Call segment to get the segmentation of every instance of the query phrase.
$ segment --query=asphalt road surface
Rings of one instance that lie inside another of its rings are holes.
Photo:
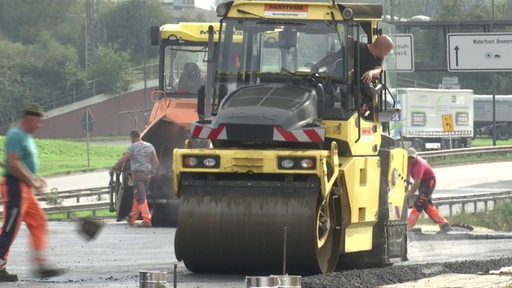
[[[167,272],[167,287],[173,287],[176,278],[176,287],[187,288],[245,288],[245,275],[211,275],[195,274],[188,272],[182,263],[176,263],[173,244],[175,228],[141,228],[129,227],[126,223],[107,222],[98,237],[89,242],[77,232],[78,224],[70,221],[49,222],[50,257],[52,261],[59,266],[68,269],[67,273],[61,276],[49,279],[39,279],[32,276],[29,261],[27,229],[23,226],[12,249],[8,265],[8,271],[19,274],[20,281],[16,283],[2,283],[0,287],[36,287],[47,288],[56,287],[60,288],[69,287],[140,287],[140,271]],[[430,232],[411,235],[409,246],[409,261],[395,264],[402,265],[433,263],[452,261],[487,259],[512,254],[512,233],[504,233],[492,240],[487,238],[488,233],[479,233],[477,238],[463,237],[461,232],[443,236]],[[177,272],[174,278],[175,263]]]
[[[176,263],[173,244],[175,229],[169,228],[133,228],[124,223],[106,222],[98,237],[88,243],[77,231],[78,223],[70,221],[49,222],[49,246],[50,258],[55,264],[68,270],[64,275],[49,279],[40,279],[32,277],[29,259],[27,228],[23,226],[11,250],[7,271],[18,274],[20,281],[16,283],[2,283],[0,287],[140,287],[139,275],[140,271],[162,271],[168,273],[168,287],[173,287],[176,280],[177,287],[188,288],[208,287],[213,288],[239,288],[246,287],[244,280],[246,275],[199,275],[188,272],[182,263]],[[424,235],[433,237],[410,237],[409,250],[409,261],[398,265],[403,265],[471,259],[483,259],[512,254],[511,234],[491,240],[485,237],[471,239],[458,237],[456,232],[445,238],[438,238],[433,231]],[[512,162],[481,164],[460,167],[438,168],[438,191],[445,193],[465,193],[474,189],[491,190],[510,188],[510,172],[512,168]],[[49,188],[64,190],[106,186],[109,178],[107,170],[98,172],[78,174],[62,177],[52,177],[48,179]],[[177,278],[173,277],[175,267]]]
[[[460,166],[451,166],[434,168],[437,180],[436,189],[434,197],[439,197],[458,196],[468,194],[488,193],[506,191],[512,190],[512,177],[510,172],[512,168],[512,162],[508,161],[506,162],[499,162],[476,164]]]
[[[175,258],[173,242],[175,229],[169,228],[142,228],[130,227],[125,223],[107,222],[97,237],[89,242],[78,232],[78,223],[70,221],[49,222],[49,251],[51,261],[56,265],[69,271],[65,274],[58,277],[47,279],[34,278],[29,261],[28,242],[28,230],[23,226],[12,248],[7,268],[12,273],[17,273],[20,279],[17,283],[2,283],[0,287],[39,287],[43,288],[60,287],[139,287],[140,281],[139,275],[141,271],[168,272],[168,287],[173,287]],[[243,282],[245,278],[241,276],[211,276],[205,275],[197,277],[186,270],[180,262],[177,266],[178,277],[176,278],[179,282],[177,287],[189,288],[194,287],[210,287],[215,288],[244,287]]]

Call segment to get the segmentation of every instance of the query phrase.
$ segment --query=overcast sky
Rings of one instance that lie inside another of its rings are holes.
[[[211,4],[215,2],[212,0],[196,0],[195,3],[196,7],[197,7],[209,10],[211,9]]]

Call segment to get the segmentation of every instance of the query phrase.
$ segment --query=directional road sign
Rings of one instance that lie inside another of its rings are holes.
[[[94,124],[95,120],[89,108],[87,108],[84,112],[82,116],[80,121],[82,125],[82,131],[85,132],[92,132],[94,128]]]
[[[447,36],[447,42],[448,70],[456,72],[497,71],[512,71],[512,44],[512,33],[449,33]]]
[[[393,52],[388,55],[385,59],[388,60],[389,58],[391,62],[395,61],[394,66],[392,62],[387,68],[387,69],[400,72],[414,72],[414,59],[413,38],[413,34],[397,34],[395,35],[390,35],[394,42]],[[387,60],[386,63],[390,63]]]

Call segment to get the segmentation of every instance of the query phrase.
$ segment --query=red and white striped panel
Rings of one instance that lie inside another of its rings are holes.
[[[205,126],[199,125],[195,123],[191,123],[191,129],[192,133],[191,134],[192,138],[206,139],[215,140],[223,140],[227,139],[227,136],[225,126],[221,126],[214,128],[210,128]]]
[[[323,142],[325,135],[325,128],[318,127],[314,128],[310,128],[298,129],[290,131],[286,130],[279,126],[274,126],[273,141],[300,142]]]
[[[273,136],[272,140],[276,141],[293,142],[323,142],[325,135],[325,129],[320,127],[300,129],[289,131],[282,128],[278,126],[274,126],[273,131]],[[221,126],[214,128],[212,128],[195,123],[191,123],[192,138],[206,139],[215,140],[227,140],[227,134],[225,126]]]

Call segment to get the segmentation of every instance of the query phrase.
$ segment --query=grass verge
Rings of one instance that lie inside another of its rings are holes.
[[[475,213],[471,214],[457,215],[450,217],[449,221],[453,223],[462,223],[472,225],[472,226],[483,227],[497,231],[512,232],[512,200],[508,200],[499,202],[495,205],[493,209],[486,211],[482,211]]]
[[[87,145],[87,143],[62,140],[44,139],[35,139],[38,149],[40,165],[40,175],[45,176],[63,174],[82,171],[90,171],[112,167],[115,162],[119,159],[128,146],[122,145],[99,144],[97,143]],[[3,156],[5,152],[5,140],[3,136],[0,136],[0,152]]]

